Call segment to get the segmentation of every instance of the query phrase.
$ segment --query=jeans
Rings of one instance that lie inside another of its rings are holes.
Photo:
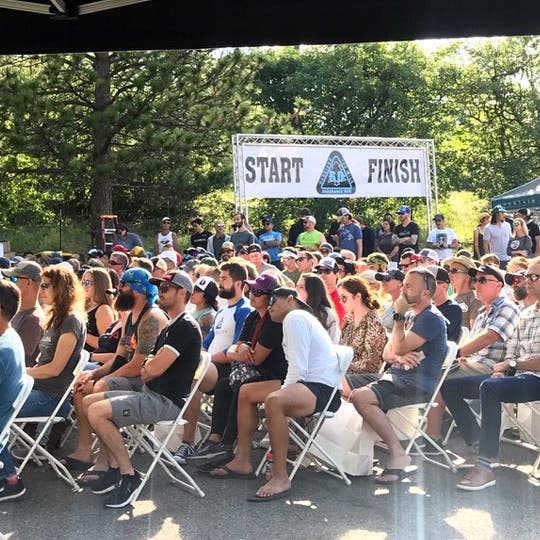
[[[441,394],[461,433],[468,444],[479,442],[479,455],[489,459],[494,459],[498,456],[501,424],[501,403],[521,403],[540,400],[540,377],[525,372],[517,375],[494,378],[485,375],[448,379],[441,388]],[[481,412],[482,424],[481,429],[470,408],[464,399],[481,399]]]

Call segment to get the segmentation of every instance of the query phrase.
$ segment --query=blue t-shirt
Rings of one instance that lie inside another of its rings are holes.
[[[281,232],[273,231],[265,231],[259,235],[259,241],[263,249],[268,252],[271,261],[279,261],[280,246],[267,247],[263,246],[265,241],[279,241],[281,244],[282,238]]]
[[[25,356],[23,344],[18,334],[11,326],[4,334],[0,336],[0,432],[4,428],[13,410],[12,406],[22,386],[22,377],[25,371]],[[0,441],[0,451],[4,446],[7,441]]]
[[[432,305],[414,317],[408,314],[404,326],[427,341],[416,351],[420,351],[424,354],[424,358],[416,368],[406,370],[396,366],[391,366],[388,372],[399,378],[405,379],[409,383],[431,394],[435,388],[446,353],[447,348],[446,325],[444,317],[436,307]]]
[[[355,254],[357,258],[362,255],[358,253],[357,239],[362,239],[362,235],[363,236],[361,227],[355,223],[350,223],[346,225],[341,225],[338,230],[339,240],[339,247],[342,249],[346,249],[351,251]]]

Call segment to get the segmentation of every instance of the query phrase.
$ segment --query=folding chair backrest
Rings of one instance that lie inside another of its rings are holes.
[[[182,418],[192,398],[198,390],[200,385],[206,374],[211,363],[211,354],[205,351],[201,351],[201,354],[198,366],[195,372],[194,379],[194,383],[192,386],[190,393],[186,399],[181,411],[179,417]]]
[[[456,341],[461,345],[467,341],[469,337],[470,333],[469,327],[463,326],[462,325],[459,339]]]
[[[34,379],[30,376],[25,373],[22,380],[22,386],[12,406],[13,411],[6,424],[2,429],[0,433],[0,444],[6,435],[10,431],[10,427],[13,421],[17,416],[20,410],[26,401],[33,387]]]
[[[336,345],[334,346],[338,362],[338,366],[341,378],[345,375],[352,360],[354,356],[354,351],[351,347],[343,345]]]
[[[458,347],[456,343],[448,340],[447,345],[447,350],[445,358],[442,365],[441,375],[433,393],[430,402],[434,401],[438,394],[456,358]]]

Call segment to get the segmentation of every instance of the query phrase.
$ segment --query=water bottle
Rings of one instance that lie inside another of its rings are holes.
[[[265,473],[265,477],[267,481],[271,479],[272,475],[273,459],[273,455],[271,451],[268,451],[266,455]]]

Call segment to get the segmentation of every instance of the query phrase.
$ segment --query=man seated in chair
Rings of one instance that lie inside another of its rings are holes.
[[[257,490],[255,495],[247,499],[251,502],[262,502],[284,497],[290,491],[291,485],[286,468],[289,435],[287,417],[295,418],[312,415],[323,410],[328,402],[335,387],[340,385],[339,367],[334,347],[327,332],[320,323],[311,313],[311,308],[298,298],[296,290],[282,287],[275,290],[270,298],[269,311],[272,321],[283,324],[283,348],[288,364],[287,376],[282,387],[268,395],[264,401],[273,458],[272,476],[270,480]],[[239,414],[239,447],[243,440],[245,453],[246,431],[241,424],[245,420]],[[336,412],[341,403],[340,393],[337,392],[329,407],[329,411]],[[252,434],[256,428],[256,421],[251,423]]]
[[[152,283],[159,283],[159,304],[168,314],[171,320],[158,337],[153,353],[154,357],[149,356],[142,367],[141,374],[144,384],[142,391],[110,391],[86,396],[83,402],[90,424],[100,440],[102,449],[109,463],[109,469],[91,485],[92,492],[98,494],[113,491],[105,503],[105,507],[120,508],[130,504],[141,481],[140,475],[132,466],[119,429],[124,426],[138,424],[151,424],[161,421],[174,421],[178,416],[185,399],[189,395],[192,383],[200,358],[202,337],[198,323],[184,311],[193,290],[192,280],[185,272],[178,270],[168,272],[161,278],[152,278]]]
[[[508,341],[505,359],[492,365],[492,373],[464,376],[447,380],[442,387],[441,392],[445,402],[466,442],[473,447],[478,446],[478,456],[474,467],[457,486],[461,490],[478,491],[494,485],[496,480],[491,466],[498,456],[501,421],[501,403],[520,403],[540,400],[540,257],[531,261],[525,277],[529,295],[534,295],[536,302],[521,312],[516,329]],[[464,399],[481,399],[481,427]]]
[[[447,345],[445,320],[441,314],[433,305],[432,301],[436,288],[436,280],[434,275],[424,268],[411,269],[405,276],[400,296],[394,303],[394,324],[390,340],[387,344],[383,353],[383,359],[392,366],[383,374],[347,374],[347,381],[352,391],[349,398],[359,413],[388,446],[389,452],[388,463],[382,474],[376,477],[376,481],[383,483],[399,482],[406,475],[405,470],[410,464],[411,460],[402,447],[386,414],[390,409],[429,401],[434,390],[446,352]]]

